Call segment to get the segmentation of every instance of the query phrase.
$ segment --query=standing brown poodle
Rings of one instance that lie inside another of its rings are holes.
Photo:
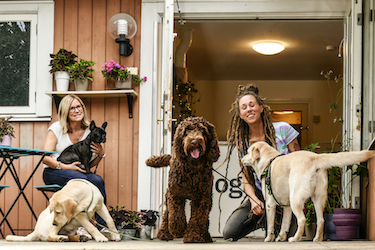
[[[213,242],[208,230],[209,222],[209,215],[212,205],[212,187],[213,183],[212,164],[217,161],[220,156],[217,137],[214,126],[203,118],[199,117],[189,117],[184,120],[178,125],[174,138],[172,155],[152,156],[146,162],[147,166],[158,167],[170,165],[168,188],[166,195],[166,209],[163,217],[163,221],[156,237],[161,240],[173,240],[173,238],[183,238],[184,243],[201,242],[199,243]],[[187,199],[191,200],[191,218],[187,224],[185,213],[185,203]]]

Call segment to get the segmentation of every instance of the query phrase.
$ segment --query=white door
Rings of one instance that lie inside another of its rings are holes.
[[[308,1],[290,0],[240,1],[217,1],[212,0],[192,1],[188,0],[180,1],[178,5],[174,5],[172,0],[142,0],[141,66],[140,70],[143,75],[150,76],[149,81],[140,87],[140,109],[139,162],[139,172],[138,209],[149,208],[155,209],[161,207],[163,194],[156,198],[153,192],[157,190],[163,191],[163,184],[167,180],[162,178],[163,174],[159,178],[155,177],[158,170],[151,170],[145,166],[144,161],[153,154],[167,153],[171,151],[171,126],[172,122],[171,103],[172,90],[171,85],[171,60],[173,60],[171,53],[173,38],[173,31],[169,28],[173,23],[173,13],[178,13],[178,19],[272,19],[341,18],[345,17],[348,4],[350,5],[351,0],[333,0],[329,1],[317,0]],[[165,59],[161,62],[156,59],[156,36],[155,21],[163,24],[162,58]],[[161,151],[157,150],[156,141],[159,131],[163,133],[164,143]],[[157,99],[166,100],[164,114],[159,116],[160,104]],[[218,217],[211,217],[211,225],[217,225]],[[217,204],[214,200],[212,215],[217,213]],[[156,120],[164,118],[163,129],[158,129],[161,123]],[[356,69],[351,77],[356,81],[358,76]],[[234,192],[226,191],[228,196],[233,196]],[[163,80],[158,84],[158,78],[161,74]],[[225,145],[220,145],[223,150],[222,154],[225,154]],[[234,155],[231,162],[235,163],[237,159]],[[163,72],[158,72],[160,64]],[[218,234],[211,232],[214,237]],[[355,57],[355,62],[359,59]],[[358,38],[356,36],[355,44]],[[156,94],[158,90],[162,91]]]
[[[172,107],[173,87],[172,77],[173,73],[172,69],[173,63],[173,30],[174,8],[173,0],[167,0],[163,2],[142,3],[142,25],[141,58],[141,68],[142,74],[148,76],[148,81],[140,87],[140,131],[139,152],[138,203],[138,209],[152,209],[163,213],[164,196],[167,185],[168,175],[168,168],[154,169],[145,166],[145,160],[152,155],[170,154],[172,151]]]
[[[344,150],[361,150],[361,138],[362,96],[362,26],[362,0],[353,1],[349,12],[347,13],[345,21],[345,33],[342,51],[344,60],[343,91],[343,136],[342,141]],[[360,188],[359,177],[351,181],[351,173],[344,168],[342,177],[343,205],[345,207],[359,207]]]

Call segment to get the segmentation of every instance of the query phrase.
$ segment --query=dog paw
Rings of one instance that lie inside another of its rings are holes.
[[[266,242],[270,242],[274,241],[275,237],[275,236],[276,235],[273,234],[269,235],[266,237],[264,241]]]
[[[299,242],[301,239],[295,236],[293,237],[291,237],[287,240],[290,242]]]
[[[95,241],[98,242],[108,242],[109,241],[108,238],[101,234],[99,235],[96,237],[95,236]]]
[[[212,238],[209,236],[203,237],[206,235],[195,231],[192,231],[188,230],[190,231],[185,231],[185,233],[183,237],[183,242],[186,243],[210,243],[212,242]]]
[[[121,236],[120,235],[115,233],[111,233],[111,237],[110,237],[112,241],[121,241]]]
[[[79,238],[79,242],[86,242],[90,240],[91,238],[87,236],[83,235],[80,235]]]
[[[159,230],[156,237],[157,239],[165,241],[170,241],[174,239],[174,237],[168,232],[163,231]]]
[[[68,236],[58,236],[56,240],[56,242],[68,242],[69,240]]]
[[[275,241],[277,242],[284,241],[286,240],[287,236],[287,234],[280,234],[276,239]]]

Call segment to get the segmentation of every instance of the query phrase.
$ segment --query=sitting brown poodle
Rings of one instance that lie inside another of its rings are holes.
[[[156,237],[161,240],[173,240],[173,238],[183,238],[184,243],[197,242],[204,243],[213,241],[208,231],[209,221],[209,215],[212,205],[212,187],[213,183],[212,164],[217,161],[220,156],[217,137],[214,126],[204,119],[199,117],[189,117],[180,123],[177,128],[174,136],[173,151],[173,155],[152,156],[146,162],[147,166],[158,167],[170,165],[169,180],[168,189],[166,195],[166,209],[163,217],[163,221]],[[185,210],[185,203],[187,199],[191,200],[191,217],[188,224],[186,221]]]

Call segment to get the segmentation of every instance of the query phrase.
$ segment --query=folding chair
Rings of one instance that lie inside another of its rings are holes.
[[[7,224],[12,233],[14,234],[14,232],[7,219],[5,221]],[[0,193],[4,188],[9,187],[11,186],[7,185],[0,185]],[[4,218],[4,213],[2,209],[0,207],[0,212]],[[0,233],[3,238],[5,238],[1,229],[0,228]]]
[[[43,193],[43,194],[46,198],[48,201],[49,199],[46,193],[44,192],[56,192],[60,190],[61,188],[62,190],[62,186],[61,186],[57,184],[51,184],[51,185],[35,186],[33,187],[35,188]]]

